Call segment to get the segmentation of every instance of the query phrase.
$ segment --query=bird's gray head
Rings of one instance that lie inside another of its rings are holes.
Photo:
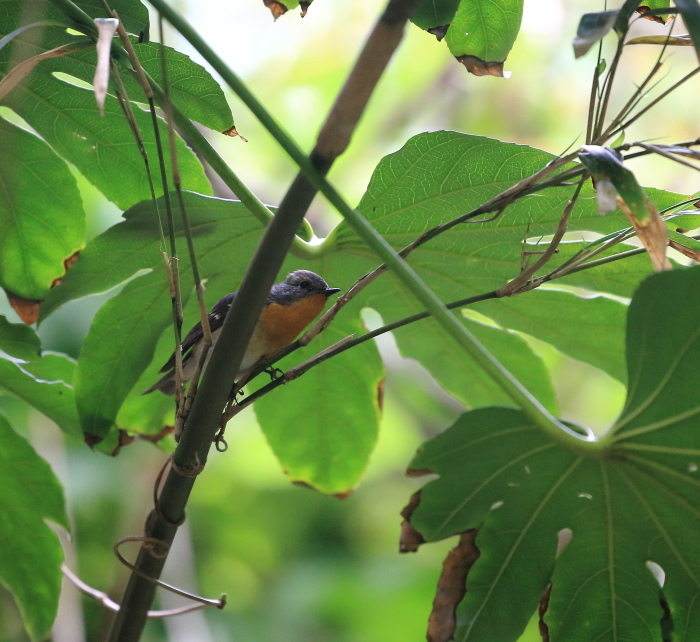
[[[324,279],[316,273],[306,270],[297,270],[287,275],[283,282],[273,285],[270,294],[268,298],[268,302],[273,302],[278,304],[287,305],[304,298],[321,294],[327,297],[335,293],[340,291],[340,288],[330,288]]]

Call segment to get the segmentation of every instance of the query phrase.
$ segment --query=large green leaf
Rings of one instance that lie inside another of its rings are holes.
[[[553,158],[539,149],[446,131],[415,136],[400,150],[381,161],[358,208],[397,249],[406,246],[427,229],[464,214],[542,167]],[[481,223],[465,223],[426,243],[410,255],[409,262],[444,301],[454,301],[498,289],[521,272],[525,240],[552,236],[573,188],[555,188],[521,199],[506,209],[497,220]],[[544,341],[552,342],[560,351],[604,369],[619,379],[625,378],[620,360],[608,350],[620,345],[624,318],[619,304],[594,298],[587,300],[564,292],[528,293],[506,300],[483,302],[475,308],[498,321],[503,327],[524,331]],[[563,244],[550,266],[560,265],[584,248],[591,233],[604,235],[626,226],[626,220],[617,213],[604,217],[598,215],[593,191],[585,186],[569,221],[569,242]],[[635,257],[567,276],[562,282],[627,297],[651,270],[647,257]],[[419,311],[398,280],[389,273],[376,281],[362,294],[365,304],[380,311],[387,323]],[[344,255],[367,256],[367,250],[344,223],[336,232],[338,261]],[[552,332],[553,326],[566,321],[570,328],[591,314],[590,322],[577,333]],[[680,199],[675,195],[650,190],[650,197],[662,208]],[[413,332],[412,343],[424,341],[426,350],[431,351],[432,333]],[[618,246],[600,255],[608,257],[629,247]],[[551,302],[552,310],[537,303],[545,298]],[[604,324],[605,335],[597,333]],[[478,370],[471,376],[482,377]]]
[[[85,221],[80,194],[75,181],[68,168],[45,143],[35,136],[11,124],[0,118],[0,237],[0,286],[19,296],[29,299],[43,299],[54,281],[65,273],[64,261],[81,248],[84,240]]]
[[[233,118],[222,89],[208,71],[185,55],[169,47],[164,47],[171,101],[189,118],[217,131],[229,130],[233,125]],[[88,83],[92,83],[96,62],[95,47],[78,51],[70,55],[52,59],[42,63],[42,72],[62,72]],[[133,43],[133,47],[144,70],[163,88],[163,80],[161,58],[161,45],[157,43]],[[142,89],[133,74],[129,72],[125,60],[120,60],[121,78],[130,100],[141,103],[147,102]],[[111,77],[110,93],[115,94],[115,78]]]
[[[50,293],[42,309],[43,318],[67,301],[114,288],[145,270],[151,274],[139,277],[99,313],[81,355],[77,388],[83,426],[92,434],[104,436],[116,420],[116,427],[152,434],[160,432],[172,406],[162,395],[139,396],[157,377],[157,370],[173,349],[169,310],[161,254],[161,239],[154,206],[144,202],[125,214],[126,220],[90,243],[62,284]],[[444,131],[415,137],[403,149],[380,163],[359,208],[398,249],[414,240],[418,234],[475,207],[545,165],[552,157],[537,149]],[[409,260],[445,301],[460,299],[501,287],[521,271],[523,240],[552,234],[572,190],[567,187],[540,193],[512,205],[496,221],[462,225],[413,252]],[[262,229],[240,204],[188,194],[201,272],[207,279],[207,306],[236,288]],[[469,360],[461,358],[446,339],[435,340],[427,321],[396,333],[403,353],[420,359],[455,396],[472,406],[508,401]],[[621,305],[605,300],[588,300],[563,292],[548,292],[557,319],[583,318],[591,307],[591,322],[580,331],[592,341],[588,353],[581,337],[559,334],[553,342],[561,351],[591,362],[623,378],[619,363],[604,352],[614,347],[622,327]],[[308,437],[307,452],[311,452],[318,433],[311,428],[325,425],[329,436],[343,426],[324,422],[322,406],[299,434],[299,443],[286,445],[281,420],[284,403],[275,409],[260,407],[261,423],[275,451],[292,476],[340,493],[348,488],[349,473],[339,469],[335,481],[325,476],[323,458],[316,457],[315,478],[290,455]],[[376,259],[344,223],[334,233],[333,251],[320,261],[290,261],[284,269],[305,267],[321,273],[332,286],[348,288],[357,277],[376,267]],[[355,332],[361,307],[375,307],[387,323],[422,310],[392,274],[385,274],[363,291],[336,322],[337,334]],[[537,355],[502,328],[478,328],[506,368],[519,375],[546,406],[555,407],[550,381]],[[372,405],[379,370],[374,364],[370,381],[345,385],[344,398],[358,400],[356,416],[365,422],[355,448],[366,457],[376,431],[376,407]],[[548,341],[552,323],[538,317],[538,304],[520,306],[516,300],[493,303],[493,316],[503,327],[523,330]],[[584,271],[575,275],[579,286],[628,294],[650,269],[646,262],[636,262],[630,271],[609,263],[597,278]],[[587,187],[572,215],[571,231],[606,234],[624,226],[620,216],[599,217],[592,191]],[[299,399],[319,398],[322,385],[333,400],[333,376],[317,377],[312,371],[283,390],[269,396],[271,407],[278,395],[297,394]],[[564,244],[553,262],[566,260],[589,242],[583,240]],[[325,338],[290,359],[302,359],[324,344]],[[186,328],[198,319],[192,304],[186,310]],[[182,256],[183,283],[187,284],[188,260]],[[357,453],[354,471],[359,475],[361,457]],[[284,422],[302,406],[293,404]],[[595,333],[605,325],[607,340]],[[368,348],[367,358],[377,361],[373,349]],[[655,195],[662,200],[672,201],[672,195]]]
[[[438,27],[447,27],[454,17],[461,0],[422,0],[419,4],[412,18],[412,22],[421,28],[427,31],[434,30]]]
[[[75,366],[74,361],[64,355],[50,354],[40,355],[40,342],[34,331],[30,328],[22,325],[9,323],[4,317],[0,316],[0,388],[25,401],[54,421],[67,433],[76,436],[81,435],[72,384]]]
[[[358,349],[350,350],[310,371],[300,379],[278,389],[258,402],[254,408],[268,442],[292,480],[310,485],[324,492],[343,495],[353,488],[364,472],[369,457],[376,443],[380,411],[382,368],[374,343],[365,343]],[[304,350],[283,361],[280,367],[285,368],[300,362],[327,346],[353,333],[362,333],[361,324],[356,315],[341,318],[313,343]],[[332,275],[327,268],[322,273]],[[330,283],[336,283],[329,275]]]
[[[148,10],[144,4],[138,0],[109,0],[109,7],[114,11],[116,11],[127,32],[137,35],[142,34],[142,38],[148,39],[149,27],[149,17]],[[110,17],[106,12],[103,0],[73,0],[75,4],[82,8],[89,16],[96,18],[103,18]],[[51,8],[50,10],[55,12],[57,9]]]
[[[472,73],[479,76],[486,75],[504,76],[503,64],[514,43],[519,31],[523,9],[523,0],[503,0],[496,2],[489,0],[421,0],[412,20],[416,25],[434,35],[440,40],[445,39],[451,53]]]
[[[0,415],[0,485],[3,491],[0,497],[0,540],[3,544],[0,559],[0,580],[13,594],[23,615],[25,625],[32,639],[43,639],[48,635],[57,612],[62,576],[60,567],[63,560],[63,554],[58,538],[44,520],[48,519],[65,528],[69,528],[62,488],[47,463],[39,457],[26,440],[13,431],[5,417]]]
[[[111,428],[120,406],[152,358],[158,338],[171,321],[168,286],[164,268],[158,215],[152,202],[144,202],[125,213],[125,221],[109,229],[87,246],[80,259],[60,286],[51,291],[42,309],[43,319],[65,301],[106,290],[129,279],[141,269],[150,273],[136,278],[101,309],[92,325],[80,355],[76,377],[76,397],[84,432],[102,439]],[[222,296],[235,288],[262,232],[261,224],[240,204],[187,193],[186,201],[201,273],[208,276],[206,298],[210,307]],[[170,340],[161,345],[150,373],[152,378],[174,347],[171,333]],[[188,259],[181,257],[180,262],[182,288],[187,295],[191,281]],[[186,324],[192,325],[198,318],[197,310],[188,309]],[[176,216],[177,234],[184,246],[181,218]],[[150,395],[153,404],[162,403],[162,395]]]
[[[626,374],[623,355],[624,339],[623,332],[626,306],[618,301],[598,296],[583,298],[570,292],[539,289],[522,296],[481,302],[473,305],[473,309],[489,317],[505,327],[539,337],[547,337],[547,341],[571,357],[594,365],[622,382],[626,381]]]
[[[34,73],[25,84],[19,86],[6,97],[6,104],[23,117],[63,158],[76,166],[84,176],[120,207],[125,208],[150,197],[150,190],[144,162],[116,99],[107,95],[104,117],[100,117],[92,91],[75,86],[56,78],[50,74]],[[205,193],[211,189],[198,160],[182,141],[178,138],[178,162],[183,178],[183,187]],[[149,114],[137,109],[134,114],[144,139],[144,145],[152,168],[157,166],[157,150]],[[162,140],[167,140],[167,130],[163,120],[158,121]],[[162,191],[157,174],[154,179],[157,194]],[[170,163],[168,150],[165,146],[166,168]]]
[[[700,399],[692,370],[700,355],[700,303],[688,294],[700,288],[700,268],[654,275],[641,285],[628,311],[627,335],[630,390],[627,404],[614,429],[615,439],[603,457],[574,455],[554,443],[516,409],[486,408],[467,413],[442,435],[426,443],[411,463],[411,470],[441,475],[421,491],[410,523],[428,542],[479,528],[476,542],[480,555],[467,575],[465,595],[457,607],[455,640],[517,640],[551,581],[552,589],[544,621],[552,641],[612,640],[661,641],[669,625],[677,642],[695,640],[700,634],[700,514],[697,458],[700,454],[700,433],[697,429]],[[557,557],[557,537],[566,528],[573,533],[569,544]],[[661,587],[647,565],[652,561],[666,574]]]
[[[402,355],[419,360],[449,393],[470,407],[476,407],[499,403],[508,404],[513,402],[491,379],[482,375],[476,362],[461,351],[455,342],[432,319],[401,328],[394,333]],[[542,404],[552,412],[556,412],[556,399],[549,375],[542,361],[520,336],[464,319],[469,331],[502,363],[509,369]]]
[[[65,160],[76,166],[82,174],[120,207],[126,208],[151,196],[145,165],[131,131],[117,100],[108,95],[103,118],[97,108],[93,91],[73,84],[53,74],[57,71],[91,82],[93,73],[85,61],[92,59],[93,54],[84,52],[74,60],[69,55],[40,62],[28,77],[6,96],[2,102],[17,113]],[[0,50],[0,75],[6,75],[17,63],[59,45],[83,45],[91,43],[88,38],[68,35],[63,27],[49,26],[41,30],[30,29],[20,34],[7,46]],[[61,13],[40,3],[29,12],[23,10],[24,3],[16,1],[0,2],[0,36],[10,32],[19,26],[40,18],[61,18]],[[208,194],[211,189],[198,159],[178,137],[178,159],[184,187]],[[134,111],[154,176],[156,193],[161,193],[155,138],[150,115],[137,107]],[[202,100],[194,101],[190,98],[187,106],[208,121],[213,117],[201,108]],[[173,55],[176,79],[181,80],[185,57]],[[163,121],[159,119],[161,140],[167,141],[167,130]],[[202,71],[191,63],[198,73],[184,71],[184,76],[194,77]],[[168,149],[165,144],[166,168],[170,165]],[[144,45],[144,51],[151,51],[152,45]],[[148,27],[141,22],[135,28]],[[155,67],[155,62],[150,60],[151,67]]]
[[[446,34],[445,39],[451,53],[464,63],[468,70],[477,75],[503,75],[503,64],[516,39],[522,18],[523,0],[502,0],[496,3],[490,0],[462,0]]]

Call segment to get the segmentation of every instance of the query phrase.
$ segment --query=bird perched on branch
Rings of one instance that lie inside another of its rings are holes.
[[[323,278],[309,270],[298,270],[289,274],[282,283],[274,284],[268,296],[245,353],[236,380],[246,373],[261,360],[270,356],[293,341],[297,336],[323,309],[329,296],[338,292],[340,288],[330,288]],[[189,332],[182,343],[184,382],[191,380],[204,348],[204,335],[201,323],[197,323]],[[214,306],[208,316],[213,345],[217,340],[227,314],[236,296],[234,291],[220,299]],[[156,383],[142,394],[147,394],[159,390],[168,395],[174,394],[176,385],[175,372],[176,353],[174,352],[159,372],[166,374]],[[203,367],[206,368],[211,354],[211,347]]]

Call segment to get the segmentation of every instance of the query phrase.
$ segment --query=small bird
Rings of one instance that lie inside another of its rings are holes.
[[[323,309],[329,296],[339,292],[341,288],[330,288],[323,278],[309,270],[297,270],[287,275],[283,282],[273,285],[252,335],[236,378],[239,379],[261,360],[270,356],[292,342],[296,337]],[[202,324],[198,322],[189,332],[182,343],[184,382],[191,380],[204,348]],[[234,291],[220,299],[214,306],[208,316],[213,341],[204,365],[206,369],[214,345],[217,341],[226,316],[236,296]],[[159,372],[166,373],[160,380],[142,394],[147,394],[159,390],[168,395],[176,393],[175,366],[176,353],[173,353]]]

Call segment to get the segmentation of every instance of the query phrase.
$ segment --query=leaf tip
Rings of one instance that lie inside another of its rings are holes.
[[[485,76],[492,76],[506,78],[510,78],[513,72],[503,72],[504,61],[486,61],[475,56],[471,55],[456,56],[456,60],[464,66],[468,72],[478,77]]]
[[[8,290],[5,290],[9,302],[11,306],[15,311],[25,325],[31,325],[37,322],[42,301],[38,299],[31,299],[22,297],[13,293]]]
[[[281,16],[285,14],[288,10],[286,6],[277,0],[263,0],[265,6],[270,10],[275,21]]]

